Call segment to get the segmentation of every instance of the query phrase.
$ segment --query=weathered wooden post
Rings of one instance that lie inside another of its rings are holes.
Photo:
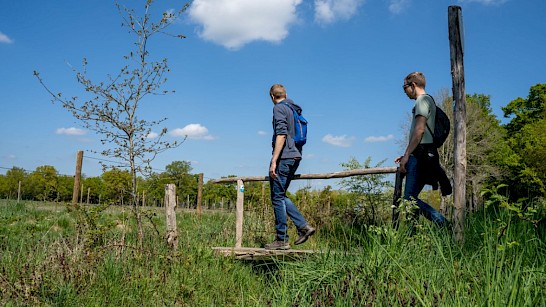
[[[18,184],[18,204],[21,200],[21,181],[19,181]]]
[[[82,165],[83,157],[83,151],[79,150],[77,154],[76,166],[76,170],[74,178],[73,198],[72,199],[72,207],[76,208],[78,203],[79,190],[80,186],[81,176]]]
[[[202,208],[201,209],[202,197],[203,179],[203,173],[199,173],[201,174],[198,174],[198,181],[197,200],[197,214],[201,214]]]
[[[464,44],[463,21],[462,14],[460,6],[449,6],[448,11],[449,32],[451,67],[453,91],[455,127],[454,136],[454,181],[453,196],[455,212],[454,213],[454,235],[456,240],[460,242],[464,241],[464,224],[466,205],[466,168],[467,164],[466,155],[466,108],[464,70],[463,56],[464,54]]]
[[[166,184],[165,187],[165,198],[166,220],[166,241],[168,246],[176,251],[178,244],[178,235],[176,221],[176,184]]]
[[[82,182],[81,184],[80,191],[80,203],[83,203],[83,192],[84,194],[83,190],[84,186]]]
[[[237,192],[236,215],[236,241],[235,248],[242,248],[243,227],[244,201],[244,183],[240,178],[237,182]]]
[[[396,170],[394,190],[393,196],[392,211],[392,217],[393,227],[398,228],[399,223],[398,218],[399,220],[399,213],[398,208],[400,200],[402,196],[402,183],[404,175],[401,173],[399,168],[396,169]]]

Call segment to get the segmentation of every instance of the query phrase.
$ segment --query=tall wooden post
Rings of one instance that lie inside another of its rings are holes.
[[[202,208],[201,209],[202,197],[203,179],[203,173],[199,173],[201,174],[198,174],[198,181],[197,200],[197,214],[201,214]]]
[[[463,56],[464,52],[464,42],[463,21],[461,7],[457,6],[449,6],[448,11],[449,33],[452,78],[455,122],[454,141],[454,183],[453,196],[455,212],[454,213],[454,235],[456,240],[460,242],[464,241],[464,224],[466,205],[466,167],[467,163],[466,156],[466,108],[464,70]]]
[[[19,181],[18,184],[18,204],[21,200],[21,181]]]
[[[166,184],[165,187],[165,198],[166,220],[166,236],[165,238],[168,246],[175,250],[177,249],[178,243],[178,235],[176,221],[176,211],[175,213],[176,205],[176,184]]]
[[[395,183],[393,196],[392,209],[392,219],[393,227],[398,228],[399,224],[399,213],[398,208],[400,200],[402,196],[402,185],[404,174],[401,173],[399,168],[398,167],[396,172],[395,179]]]
[[[243,181],[239,179],[237,182],[237,192],[236,215],[236,241],[235,248],[242,248],[243,226],[244,201],[244,185]]]
[[[83,156],[83,151],[79,150],[77,154],[76,166],[76,170],[74,178],[74,185],[73,192],[72,205],[75,209],[77,207],[78,201],[79,192],[81,179],[81,175]]]
[[[83,183],[81,183],[80,192],[80,203],[83,203],[83,192],[84,194],[83,189],[84,191],[83,187],[84,187]]]

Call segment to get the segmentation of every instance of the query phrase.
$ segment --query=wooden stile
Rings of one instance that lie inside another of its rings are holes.
[[[244,209],[244,181],[269,181],[269,176],[250,176],[248,177],[231,177],[218,179],[211,182],[216,183],[237,183],[236,223],[236,230],[235,247],[214,247],[213,250],[218,254],[228,256],[232,256],[237,259],[244,260],[271,260],[272,258],[295,259],[314,253],[316,251],[306,250],[277,250],[273,251],[262,248],[246,248],[242,247],[243,235]],[[294,180],[303,179],[322,179],[341,178],[360,175],[381,174],[388,174],[397,173],[395,188],[395,194],[393,200],[393,219],[398,217],[395,206],[401,195],[402,185],[402,177],[399,173],[397,167],[387,167],[383,168],[370,168],[344,171],[332,173],[312,174],[299,174],[295,175]],[[265,184],[262,187],[262,195],[265,195]]]

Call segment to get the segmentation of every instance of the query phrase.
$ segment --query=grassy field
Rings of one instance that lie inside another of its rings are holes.
[[[430,228],[428,221],[422,221],[415,236],[408,236],[403,223],[397,231],[388,226],[359,227],[335,218],[320,227],[316,235],[300,248],[321,250],[316,255],[297,261],[245,262],[215,255],[212,246],[234,246],[235,218],[233,212],[209,211],[198,216],[192,211],[178,212],[179,247],[177,251],[170,250],[164,242],[164,215],[161,209],[145,210],[145,238],[141,247],[137,244],[131,210],[117,207],[101,211],[94,208],[72,211],[61,205],[25,202],[0,201],[0,304],[6,306],[332,306],[546,306],[546,248],[544,232],[502,211],[491,210],[467,217],[465,244],[454,243],[447,231]],[[259,247],[272,238],[271,227],[260,214],[249,212],[245,217],[245,236],[243,247]]]

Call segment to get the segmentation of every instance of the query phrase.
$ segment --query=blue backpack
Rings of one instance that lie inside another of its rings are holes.
[[[294,119],[295,134],[293,138],[297,147],[301,147],[306,144],[307,132],[307,127],[308,121],[300,114],[289,104],[285,102],[282,102],[286,105],[293,111]]]

